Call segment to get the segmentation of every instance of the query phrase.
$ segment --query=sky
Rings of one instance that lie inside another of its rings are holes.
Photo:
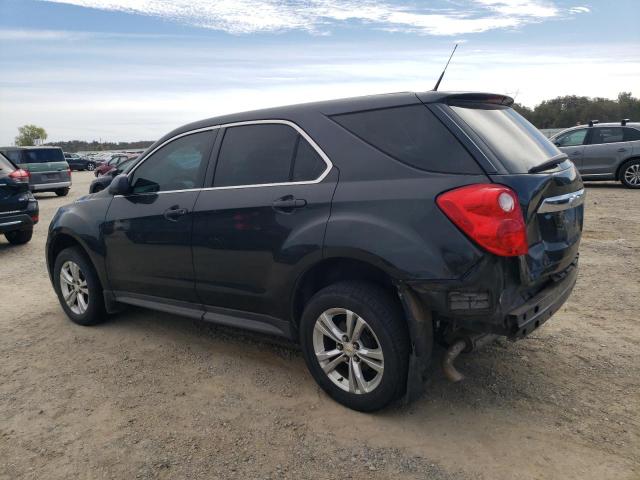
[[[226,113],[332,98],[400,91],[426,91],[433,87],[455,42],[460,44],[439,90],[485,91],[508,94],[530,107],[546,99],[569,94],[615,98],[619,92],[628,91],[640,97],[640,0],[437,0],[431,1],[313,0],[0,0],[0,145],[12,144],[19,125],[30,123],[46,128],[50,141],[79,140],[125,141],[154,140],[181,124]]]

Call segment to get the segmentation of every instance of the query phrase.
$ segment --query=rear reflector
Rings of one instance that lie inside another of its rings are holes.
[[[490,252],[500,256],[516,256],[525,255],[528,251],[528,245],[525,224],[516,193],[506,186],[493,184],[474,184],[455,189],[439,195],[436,200],[438,206],[454,224],[480,246]]]

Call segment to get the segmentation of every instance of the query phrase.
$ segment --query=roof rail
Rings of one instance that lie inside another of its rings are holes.
[[[594,127],[592,126],[599,123],[599,120],[590,120],[589,123],[589,127]]]
[[[626,126],[626,124],[631,120],[627,118],[621,120],[621,124],[622,126]]]

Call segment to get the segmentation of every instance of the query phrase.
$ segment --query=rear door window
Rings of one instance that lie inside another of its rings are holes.
[[[539,130],[513,109],[503,105],[468,103],[450,104],[451,109],[478,135],[501,162],[509,173],[528,173],[530,169],[543,163],[553,157],[562,154]]]
[[[422,170],[437,172],[474,174],[482,171],[473,158],[454,136],[435,116],[427,107],[422,104],[364,111],[337,115],[330,117],[336,122],[364,141],[396,160]]]
[[[592,145],[611,143],[623,142],[624,140],[623,129],[620,127],[596,127],[592,129],[591,134],[588,143]]]
[[[274,123],[237,126],[226,128],[218,157],[213,187],[246,186],[276,184],[292,182],[311,181],[318,179],[326,169],[327,165],[317,152],[298,131],[288,125]]]

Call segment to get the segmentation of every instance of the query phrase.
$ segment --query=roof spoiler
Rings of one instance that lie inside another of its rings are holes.
[[[455,103],[459,102],[470,103],[477,103],[501,105],[508,106],[512,106],[514,102],[514,98],[504,95],[485,93],[457,93],[446,96],[447,103]]]

